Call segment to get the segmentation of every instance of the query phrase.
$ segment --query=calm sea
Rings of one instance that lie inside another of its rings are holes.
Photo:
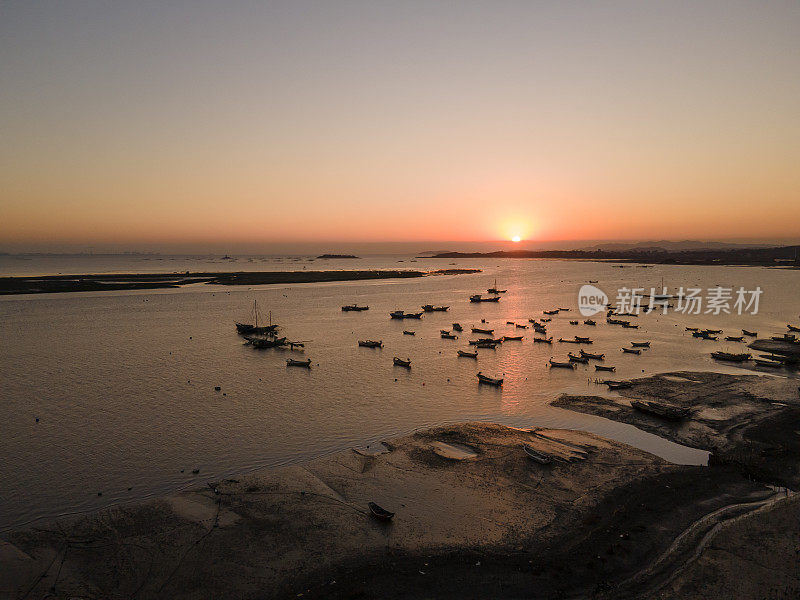
[[[506,321],[524,322],[550,308],[569,307],[572,311],[555,316],[549,328],[552,336],[590,335],[595,341],[590,351],[605,353],[620,379],[671,370],[712,370],[737,373],[751,372],[713,362],[708,355],[714,349],[736,350],[743,345],[695,340],[683,331],[687,324],[737,333],[743,327],[765,334],[786,332],[785,323],[798,321],[797,292],[800,272],[765,268],[691,267],[615,268],[612,264],[531,260],[418,260],[405,256],[369,257],[353,261],[314,261],[301,257],[244,257],[232,262],[209,257],[0,257],[0,273],[14,274],[184,271],[479,267],[484,273],[392,281],[238,287],[200,285],[174,290],[40,295],[0,297],[2,397],[0,404],[0,529],[169,492],[251,470],[288,464],[359,445],[369,444],[431,425],[471,420],[493,421],[510,425],[579,428],[626,442],[678,463],[702,464],[706,453],[678,446],[628,426],[547,406],[559,393],[604,394],[592,365],[572,371],[545,368],[550,356],[565,359],[573,344],[532,344],[530,330],[517,330]],[[762,288],[758,315],[642,315],[638,331],[609,326],[599,314],[597,327],[586,326],[576,310],[578,287],[592,279],[614,300],[618,288],[668,286]],[[280,325],[285,336],[306,342],[305,353],[252,349],[235,332],[233,321],[246,319],[254,301]],[[455,357],[483,317],[499,335],[524,334],[526,339],[479,352],[479,361]],[[450,312],[426,314],[421,321],[390,321],[391,309],[417,310],[425,303],[450,305]],[[495,280],[508,291],[497,304],[471,304],[467,296],[490,287]],[[639,356],[621,355],[620,347],[636,340],[651,340],[652,348]],[[476,371],[506,378],[502,390],[477,384]],[[466,332],[456,341],[441,339],[439,332],[460,321]],[[311,370],[286,367],[288,356],[312,358]],[[357,347],[358,339],[381,339],[386,347],[377,350]],[[370,311],[344,314],[339,308],[346,303],[368,304]],[[392,365],[393,355],[413,360],[411,371]],[[408,327],[417,331],[414,337],[401,334]]]

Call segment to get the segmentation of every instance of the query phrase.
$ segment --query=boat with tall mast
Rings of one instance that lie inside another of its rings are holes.
[[[257,302],[257,300],[254,300],[252,309],[253,323],[248,323],[234,322],[238,333],[242,335],[274,335],[278,329],[278,325],[272,325],[271,310],[269,314],[269,325],[265,325],[259,326],[259,312]]]

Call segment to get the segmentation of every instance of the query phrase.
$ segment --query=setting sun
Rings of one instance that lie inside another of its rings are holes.
[[[521,237],[517,235],[518,236],[513,236],[511,239],[512,242],[517,243],[521,241]]]

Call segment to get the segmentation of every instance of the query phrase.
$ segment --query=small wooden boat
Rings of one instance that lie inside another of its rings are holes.
[[[575,320],[570,320],[569,323],[571,325],[578,325],[579,323],[579,321]]]
[[[424,312],[445,312],[449,310],[449,306],[437,306],[426,304],[421,307]]]
[[[571,309],[567,308],[559,307],[558,310],[561,311],[566,312],[570,310]]]
[[[524,451],[529,458],[540,464],[551,464],[553,460],[551,456],[547,454],[537,450],[528,444],[523,444]]]
[[[474,343],[477,348],[486,348],[495,349],[498,344],[497,342],[490,340],[482,340]]]
[[[503,385],[503,378],[494,378],[486,376],[479,372],[477,375],[479,382],[485,384],[494,386],[499,387]]]
[[[563,368],[574,369],[575,367],[572,362],[566,362],[554,361],[553,359],[549,359],[549,364],[551,368]]]
[[[604,360],[604,354],[599,354],[591,353],[587,352],[582,349],[580,349],[580,355],[585,358],[589,359],[600,360]]]
[[[341,310],[345,312],[358,311],[365,311],[369,309],[369,306],[360,306],[356,304],[352,304],[354,305],[346,305],[341,307]]]
[[[703,329],[702,332],[709,334],[717,334],[722,333],[722,330]]]
[[[593,343],[591,339],[589,337],[575,336],[574,339],[579,343],[585,343],[589,344]]]
[[[508,341],[522,341],[523,337],[524,336],[503,336],[502,340],[503,342]]]
[[[718,360],[722,360],[732,362],[744,362],[750,360],[751,356],[749,353],[731,353],[720,351],[716,351],[711,353],[711,357]]]
[[[558,308],[553,310],[543,310],[543,314],[548,315],[557,315],[559,312]]]
[[[506,324],[509,325],[515,325],[515,322],[513,321],[507,321]]]
[[[625,353],[633,354],[638,355],[642,352],[641,351],[640,349],[628,348],[624,348],[623,346],[622,351]]]
[[[393,364],[397,366],[405,367],[406,368],[410,368],[411,364],[411,360],[409,359],[404,360],[399,358],[400,357],[394,357],[393,360]]]
[[[469,340],[468,343],[470,345],[478,345],[484,343],[486,343],[497,344],[498,342],[492,338],[480,338],[476,340]]]
[[[415,332],[414,331],[404,330],[403,333],[405,335],[415,336]]]
[[[287,345],[287,337],[275,338],[263,338],[247,337],[245,338],[254,348],[258,349],[275,348]]]
[[[457,356],[470,358],[477,359],[478,355],[477,351],[473,352],[470,352],[462,350],[458,350],[457,352]]]
[[[648,341],[646,342],[631,342],[631,346],[634,347],[642,347],[649,348],[650,346],[650,342]]]
[[[624,381],[606,380],[601,382],[608,386],[609,390],[614,390],[627,389],[633,386],[630,381]]]
[[[423,312],[420,312],[416,313],[405,313],[402,318],[409,319],[421,319]]]
[[[386,510],[373,502],[369,502],[368,507],[372,516],[380,521],[387,522],[391,520],[395,514],[395,513]]]
[[[697,332],[699,329],[696,327],[685,327],[685,331]]]
[[[595,365],[595,370],[598,371],[614,372],[616,367],[612,366],[598,365]]]
[[[454,340],[459,338],[455,335],[449,332],[440,332],[440,337],[443,339],[449,339]]]
[[[589,359],[581,356],[578,356],[571,353],[568,353],[568,359],[570,362],[577,363],[587,364]]]
[[[792,332],[800,332],[800,327],[794,326],[790,324],[787,324],[787,328]]]
[[[541,343],[552,344],[552,337],[548,338],[544,338],[534,337],[532,338],[535,343]]]
[[[552,318],[548,317],[544,317],[539,319],[539,321],[543,323],[550,322],[552,321]]]
[[[631,400],[631,406],[636,409],[646,413],[652,415],[671,420],[680,420],[689,415],[690,409],[685,407],[680,407],[660,402],[639,400]]]
[[[744,336],[726,336],[724,340],[729,341],[742,342],[744,338]]]
[[[492,335],[494,331],[494,329],[487,329],[475,328],[473,327],[471,331],[473,332],[471,333],[483,334]]]
[[[759,366],[773,368],[780,368],[784,366],[784,363],[779,361],[763,359],[758,358],[753,361]]]
[[[479,293],[474,295],[470,296],[469,300],[474,303],[485,302],[498,302],[500,298],[499,296],[496,296],[484,298]]]
[[[358,341],[358,345],[361,347],[376,348],[380,348],[383,346],[382,341],[378,341],[366,340],[364,341]]]
[[[630,325],[630,322],[625,320],[611,318],[607,318],[607,323],[613,325]]]
[[[743,335],[753,337],[757,337],[758,334],[759,333],[750,331],[743,329],[742,330]]]
[[[518,329],[528,329],[528,326],[523,324],[515,324],[515,327]]]
[[[639,325],[635,325],[630,323],[623,323],[622,326],[623,328],[638,329],[639,327]]]
[[[596,321],[595,321],[591,319],[586,319],[585,321],[584,319],[584,324],[592,326],[596,326]]]
[[[458,323],[453,323],[452,325],[452,329],[459,332],[463,331],[463,330],[462,326]]]
[[[305,360],[287,359],[286,361],[288,366],[301,367],[310,368],[311,362],[311,358]]]
[[[397,310],[397,311],[390,312],[390,318],[395,319],[403,319],[405,314],[405,312],[401,310]]]

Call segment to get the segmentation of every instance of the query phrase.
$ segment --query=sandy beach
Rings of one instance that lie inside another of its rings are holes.
[[[800,589],[800,575],[795,567],[800,540],[797,497],[764,484],[774,473],[756,463],[717,459],[711,467],[677,466],[632,447],[582,432],[551,429],[522,430],[488,423],[466,423],[424,430],[368,448],[355,448],[291,467],[256,472],[183,493],[8,533],[0,552],[0,590],[4,598],[34,597],[249,598],[591,597],[596,598],[784,598]],[[797,409],[797,395],[788,382],[774,378],[688,373],[642,379],[625,396],[671,392],[670,400],[705,406],[685,426],[648,425],[654,432],[705,447],[725,458],[760,439],[761,425]],[[637,416],[598,399],[563,396],[555,403],[580,410],[605,411],[610,418],[637,420]],[[780,471],[792,482],[796,474],[796,441],[788,434],[763,440],[765,447],[787,449]],[[521,447],[526,443],[557,458],[551,465],[530,461]],[[369,501],[397,514],[390,523],[380,522],[369,514]],[[724,414],[712,413],[715,398],[725,401]],[[755,425],[748,429],[729,426],[732,418]],[[747,569],[747,587],[736,584],[742,569]],[[755,479],[743,466],[764,475]],[[715,595],[723,583],[730,593]]]

